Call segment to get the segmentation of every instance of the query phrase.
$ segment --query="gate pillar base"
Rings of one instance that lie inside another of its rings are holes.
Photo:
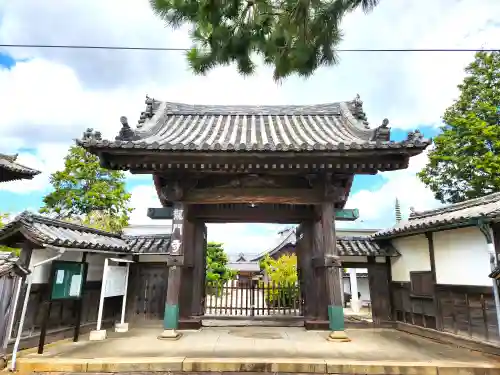
[[[178,340],[183,335],[175,329],[165,329],[158,337],[159,340]]]
[[[327,339],[327,341],[334,342],[350,342],[351,340],[344,331],[332,331],[329,335]]]
[[[322,330],[326,331],[329,330],[329,321],[327,320],[314,320],[310,319],[312,320],[305,320],[304,325],[305,329],[308,330]]]
[[[191,317],[187,318],[180,318],[179,321],[178,326],[179,324],[179,329],[184,330],[197,330],[201,329],[202,325],[202,319],[199,317]]]

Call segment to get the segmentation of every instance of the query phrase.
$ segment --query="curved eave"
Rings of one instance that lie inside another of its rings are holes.
[[[410,142],[378,141],[359,143],[318,144],[313,146],[305,145],[303,147],[275,148],[271,145],[265,146],[261,149],[250,149],[242,147],[239,145],[228,145],[226,149],[222,149],[205,144],[198,148],[192,145],[176,144],[168,144],[150,143],[142,141],[109,141],[81,140],[77,139],[76,144],[95,154],[103,153],[116,154],[138,154],[142,152],[152,152],[160,154],[170,154],[178,156],[198,155],[198,156],[219,154],[217,155],[236,155],[240,156],[245,155],[260,154],[264,153],[276,156],[296,156],[302,154],[307,154],[317,156],[329,155],[333,156],[349,154],[357,155],[361,152],[377,152],[381,154],[400,154],[413,156],[422,152],[432,143],[431,139],[425,140],[418,142]]]

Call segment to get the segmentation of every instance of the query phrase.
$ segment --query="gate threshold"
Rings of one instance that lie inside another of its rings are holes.
[[[289,317],[283,316],[279,317],[273,316],[227,316],[213,315],[215,316],[205,315],[202,320],[202,326],[207,327],[229,327],[250,326],[273,327],[304,327],[304,317],[290,316]]]

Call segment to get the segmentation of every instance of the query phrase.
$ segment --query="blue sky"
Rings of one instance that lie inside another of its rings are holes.
[[[114,138],[120,127],[119,118],[124,115],[134,124],[143,108],[146,93],[158,99],[198,104],[311,104],[350,100],[360,94],[371,127],[379,126],[384,118],[389,118],[393,141],[404,139],[409,131],[419,129],[428,137],[434,137],[443,112],[458,94],[456,86],[463,80],[465,66],[473,59],[473,53],[339,53],[340,63],[332,67],[323,67],[307,80],[292,76],[280,84],[273,82],[271,69],[259,64],[255,75],[246,78],[239,76],[233,66],[214,69],[205,76],[194,76],[189,70],[183,54],[178,52],[147,52],[131,51],[0,48],[0,105],[2,116],[0,123],[0,153],[19,153],[19,161],[44,172],[33,180],[1,184],[0,189],[0,212],[19,212],[25,209],[38,210],[43,196],[50,189],[48,176],[62,167],[62,160],[73,140],[89,127],[102,131],[104,138]],[[186,29],[170,30],[152,13],[147,0],[75,0],[71,1],[46,0],[39,2],[14,1],[0,2],[0,39],[1,43],[176,47],[188,47],[191,43]],[[496,48],[500,37],[500,27],[493,17],[500,12],[500,3],[471,0],[443,0],[432,3],[433,12],[429,12],[429,1],[402,3],[398,0],[384,0],[372,13],[354,12],[343,20],[344,39],[339,47],[346,49],[435,48]],[[411,206],[418,210],[433,208],[438,204],[431,193],[414,175],[427,163],[426,153],[412,159],[408,169],[371,176],[356,176],[347,206],[360,209],[361,219],[350,226],[378,228],[392,225],[394,221],[394,199],[399,197],[405,215]],[[231,252],[260,252],[275,241],[277,226],[234,224],[209,226],[209,239],[224,242]],[[127,187],[132,194],[131,205],[135,209],[131,219],[135,224],[151,224],[145,213],[147,207],[159,205],[149,176],[132,176],[127,179]]]

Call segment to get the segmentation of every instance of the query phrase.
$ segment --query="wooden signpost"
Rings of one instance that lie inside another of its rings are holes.
[[[84,258],[82,262],[66,261],[53,261],[49,278],[49,296],[43,316],[38,348],[38,354],[43,354],[48,322],[53,301],[73,300],[76,313],[75,325],[73,341],[77,343],[79,336],[81,322],[82,300],[88,269],[88,265]]]

